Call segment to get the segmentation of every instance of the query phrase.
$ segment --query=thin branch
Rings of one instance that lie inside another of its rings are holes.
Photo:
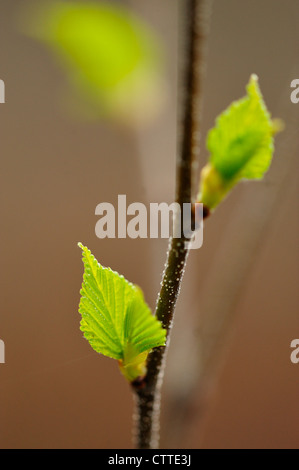
[[[146,376],[140,381],[136,381],[132,384],[137,396],[136,434],[137,448],[156,448],[158,444],[159,416],[160,406],[160,396],[166,352],[169,341],[169,333],[172,325],[175,308],[184,272],[189,250],[186,240],[182,234],[181,238],[170,238],[169,247],[165,268],[162,279],[160,292],[157,300],[156,315],[167,332],[167,343],[166,347],[160,347],[153,350],[148,359]],[[201,89],[200,82],[202,55],[203,24],[201,15],[205,1],[201,0],[185,0],[186,32],[186,61],[183,87],[184,95],[183,100],[182,139],[180,152],[177,159],[176,194],[176,200],[182,208],[184,203],[193,202],[192,174],[198,154],[200,99]]]

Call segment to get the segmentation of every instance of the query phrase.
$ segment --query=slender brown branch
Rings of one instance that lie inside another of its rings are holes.
[[[189,249],[183,234],[180,238],[170,238],[166,264],[162,279],[161,288],[157,301],[155,314],[167,331],[167,343],[166,347],[155,348],[149,356],[147,364],[147,375],[140,381],[135,381],[132,385],[137,395],[136,438],[138,448],[156,448],[158,444],[158,437],[160,398],[160,391],[162,383],[164,365],[167,347],[169,343],[169,334],[173,319],[176,303],[178,297],[188,255]],[[204,0],[185,0],[184,4],[186,23],[186,61],[184,69],[182,119],[181,143],[177,160],[176,191],[176,201],[182,208],[184,203],[193,202],[193,171],[198,152],[199,121],[201,88],[200,83],[201,67],[203,60],[202,54],[203,24],[201,14],[206,3]]]

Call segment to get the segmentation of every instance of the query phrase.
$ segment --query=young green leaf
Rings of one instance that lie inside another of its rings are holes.
[[[234,102],[217,118],[215,127],[209,131],[207,138],[207,147],[210,153],[209,163],[204,168],[201,175],[200,201],[211,209],[215,208],[231,188],[241,179],[262,179],[265,173],[269,169],[274,149],[274,135],[280,128],[278,121],[272,121],[263,99],[258,84],[258,79],[256,75],[252,75],[247,86],[247,95],[238,101]]]
[[[151,312],[143,297],[141,289],[128,281],[116,272],[99,264],[88,248],[79,243],[83,253],[84,272],[79,311],[82,316],[80,329],[94,350],[106,356],[118,360],[120,368],[125,377],[130,381],[145,374],[145,363],[148,353],[152,348],[165,345],[166,331],[162,328],[161,324]]]

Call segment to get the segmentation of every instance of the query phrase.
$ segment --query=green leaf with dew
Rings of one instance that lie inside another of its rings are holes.
[[[80,327],[85,337],[95,351],[109,357],[118,360],[120,368],[125,377],[130,381],[145,374],[145,362],[148,354],[152,348],[165,345],[166,333],[161,324],[152,313],[145,301],[141,289],[127,280],[116,272],[99,264],[88,248],[79,243],[83,253],[84,273],[79,307],[79,311],[82,317]]]

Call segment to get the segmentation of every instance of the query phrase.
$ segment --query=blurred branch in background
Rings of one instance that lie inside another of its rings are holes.
[[[273,220],[289,181],[289,176],[294,170],[299,146],[298,133],[297,110],[293,106],[290,113],[283,96],[283,104],[279,105],[277,111],[286,124],[286,129],[277,142],[272,168],[264,183],[246,188],[233,214],[229,214],[227,226],[221,228],[221,241],[214,260],[210,267],[199,295],[193,297],[193,307],[199,311],[198,319],[184,323],[174,357],[172,362],[173,366],[168,369],[167,388],[165,392],[168,396],[162,437],[164,448],[176,448],[188,439],[188,432],[196,422],[197,434],[202,435],[203,429],[198,429],[198,422],[203,422],[205,407],[209,398],[209,393],[215,389],[219,372],[234,332],[234,325],[238,317],[237,304],[243,292],[250,272],[258,256],[260,247],[265,239],[268,223]],[[198,293],[197,287],[193,284],[193,289]]]

